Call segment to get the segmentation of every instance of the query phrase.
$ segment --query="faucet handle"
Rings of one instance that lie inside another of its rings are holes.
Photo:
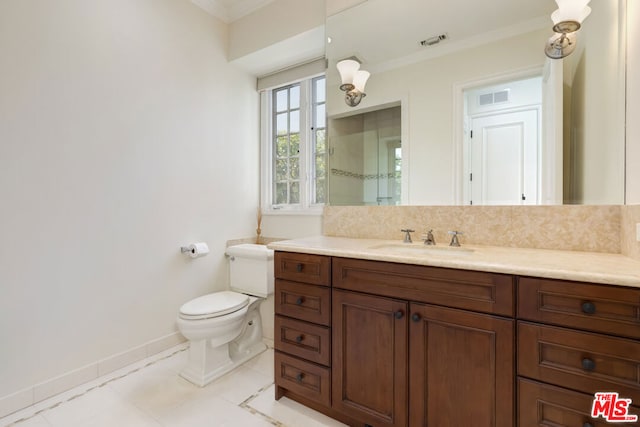
[[[458,235],[462,235],[464,234],[463,232],[455,231],[448,231],[448,234],[451,234],[452,236],[451,242],[450,242],[449,246],[452,246],[459,247],[460,245],[458,238]]]
[[[412,241],[410,233],[415,232],[415,230],[409,229],[401,229],[401,232],[405,233],[404,241],[402,242],[407,243],[412,243]]]

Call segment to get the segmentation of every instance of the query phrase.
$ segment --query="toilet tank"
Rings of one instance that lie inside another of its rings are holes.
[[[228,247],[225,253],[229,256],[230,262],[230,286],[231,290],[242,293],[265,298],[274,292],[274,271],[273,250],[269,249],[264,245],[250,244],[242,244]]]

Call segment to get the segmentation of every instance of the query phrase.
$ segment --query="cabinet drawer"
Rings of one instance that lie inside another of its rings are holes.
[[[329,326],[331,315],[331,292],[330,288],[290,282],[284,280],[276,279],[275,290],[275,313],[311,322]]]
[[[275,382],[277,386],[285,388],[301,396],[322,404],[328,407],[331,405],[330,398],[330,372],[329,368],[324,367],[289,356],[278,351],[275,351]]]
[[[330,330],[328,327],[316,325],[280,316],[276,316],[275,321],[275,347],[276,349],[328,367],[330,363]]]
[[[640,402],[640,341],[605,336],[592,333],[575,331],[561,328],[544,326],[518,321],[518,374],[530,378],[569,388],[590,394],[609,391],[618,393],[626,398],[630,398],[635,402]]]
[[[518,426],[523,427],[556,426],[590,426],[594,427],[610,425],[621,425],[618,423],[608,423],[602,418],[595,419],[591,417],[591,411],[594,396],[576,392],[553,386],[523,379],[518,379]],[[640,409],[631,406],[628,414],[640,415]]]
[[[518,317],[523,319],[550,323],[558,325],[635,338],[640,338],[640,289],[572,282],[557,280],[529,278],[518,278]]]
[[[282,252],[276,252],[274,256],[274,273],[276,278],[324,286],[330,286],[330,257],[317,255]]]
[[[333,287],[402,299],[507,316],[514,316],[514,281],[512,276],[500,274],[393,263],[341,258],[334,258],[332,266]]]

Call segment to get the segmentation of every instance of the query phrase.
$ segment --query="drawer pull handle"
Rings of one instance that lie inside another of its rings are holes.
[[[295,338],[295,339],[297,343],[301,343],[303,340],[304,339],[303,335],[300,335]]]
[[[298,373],[300,374],[296,375],[296,380],[300,383],[301,383],[304,377],[304,374],[302,373]]]
[[[595,314],[596,310],[595,304],[594,304],[591,302],[587,301],[582,304],[582,309],[583,313],[588,314]]]
[[[302,272],[303,268],[303,264],[302,263],[298,263],[296,266],[296,271],[298,272]]]
[[[419,314],[415,313],[411,316],[412,321],[417,322],[419,322],[421,320],[421,316]]]
[[[296,301],[296,305],[302,305],[304,301],[304,298],[303,297],[299,297]]]
[[[585,422],[583,425],[583,427],[594,427],[594,425],[589,422]]]
[[[595,370],[596,364],[595,366],[595,362],[591,359],[587,358],[584,358],[582,361],[582,368],[586,371],[591,371]]]
[[[394,317],[397,319],[402,319],[404,315],[404,312],[401,310],[398,311],[394,313]]]

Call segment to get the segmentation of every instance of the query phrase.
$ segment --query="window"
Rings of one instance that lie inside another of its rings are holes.
[[[269,90],[262,93],[263,123],[263,205],[265,210],[310,212],[319,211],[326,200],[327,174],[326,109],[325,76],[319,76]]]

